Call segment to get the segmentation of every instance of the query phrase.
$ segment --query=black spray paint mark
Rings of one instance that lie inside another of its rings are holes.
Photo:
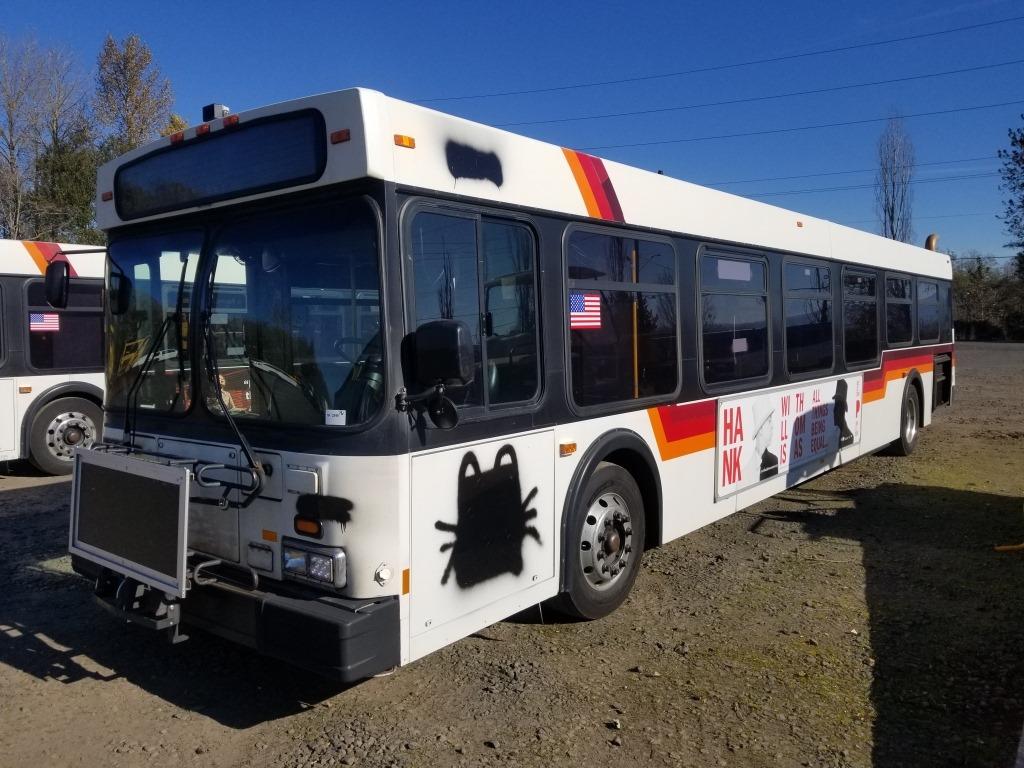
[[[311,494],[299,495],[296,506],[296,510],[300,516],[324,522],[338,522],[343,526],[348,524],[351,520],[351,511],[354,507],[352,502],[344,498]]]
[[[845,379],[839,379],[836,383],[836,389],[833,399],[833,411],[834,423],[839,429],[839,448],[851,445],[854,441],[854,435],[847,424],[846,415],[848,411],[847,396],[848,385]]]
[[[461,178],[472,179],[489,180],[500,188],[503,182],[503,173],[501,161],[494,152],[483,152],[472,147],[449,140],[446,144],[446,157],[449,170],[452,176],[457,179]]]
[[[454,569],[457,584],[462,588],[468,588],[505,573],[520,574],[523,569],[522,546],[527,536],[541,544],[539,532],[528,522],[537,517],[537,510],[528,508],[537,493],[536,486],[523,500],[521,490],[516,453],[511,445],[505,445],[497,452],[493,469],[481,472],[477,458],[471,451],[462,459],[458,481],[458,519],[456,525],[437,520],[436,530],[454,533],[454,541],[441,545],[440,552],[451,550],[450,559],[441,580],[443,586]],[[510,460],[502,465],[503,458]]]

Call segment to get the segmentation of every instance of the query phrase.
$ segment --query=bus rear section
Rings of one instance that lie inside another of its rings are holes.
[[[29,459],[39,470],[56,475],[72,473],[72,454],[77,447],[87,448],[101,439],[103,390],[102,280],[104,267],[104,251],[93,246],[30,241],[0,240],[0,460]],[[46,302],[43,274],[51,261],[66,261],[74,278],[66,308],[55,309]]]
[[[96,600],[120,619],[183,639],[195,626],[338,680],[353,681],[413,660],[542,601],[568,615],[597,620],[627,600],[645,551],[882,447],[909,453],[938,403],[953,397],[948,257],[470,123],[356,88],[218,118],[130,153],[100,169],[96,216],[108,235],[105,443],[76,453],[69,546],[75,569],[94,580]]]

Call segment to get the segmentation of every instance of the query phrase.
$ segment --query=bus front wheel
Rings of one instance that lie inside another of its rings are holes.
[[[74,449],[78,447],[87,448],[100,441],[100,434],[102,427],[102,412],[99,406],[86,398],[68,397],[55,400],[45,405],[36,415],[32,422],[29,440],[29,459],[42,472],[54,475],[64,475],[72,473]]]
[[[638,574],[645,540],[645,517],[641,493],[633,477],[622,466],[602,461],[588,480],[581,498],[583,503],[572,511],[566,530],[566,588],[555,600],[554,607],[562,613],[581,619],[596,619],[608,615],[625,601]]]

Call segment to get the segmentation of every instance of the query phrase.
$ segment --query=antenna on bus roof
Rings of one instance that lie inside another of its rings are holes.
[[[205,105],[202,109],[202,118],[203,122],[209,122],[215,119],[219,119],[225,117],[231,113],[230,108],[225,105],[213,103],[213,104]]]

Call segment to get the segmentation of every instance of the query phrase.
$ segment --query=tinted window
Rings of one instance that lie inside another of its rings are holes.
[[[496,404],[530,400],[537,393],[539,365],[536,290],[534,270],[535,257],[532,232],[522,225],[484,220],[481,224],[481,251],[484,274],[484,326],[487,367],[488,403]]]
[[[908,277],[890,277],[886,277],[886,296],[885,300],[886,314],[886,333],[888,344],[893,345],[910,343],[913,338],[912,311],[913,305],[912,280]]]
[[[474,381],[461,391],[449,388],[449,396],[460,406],[498,405],[529,400],[537,393],[539,385],[539,351],[535,265],[536,255],[533,233],[524,225],[497,220],[425,212],[415,215],[411,229],[411,246],[414,270],[416,326],[437,319],[461,320],[470,331],[475,357]]]
[[[815,371],[831,369],[833,364],[833,330],[830,268],[822,266],[796,262],[786,264],[784,273],[786,295],[785,304],[787,367],[790,373],[800,374]]]
[[[678,387],[678,357],[674,250],[666,243],[578,230],[570,235],[567,258],[570,279],[567,300],[569,319],[572,391],[576,404],[588,406],[670,394]],[[633,285],[644,286],[645,290],[633,290]]]
[[[940,310],[940,340],[944,342],[951,341],[952,337],[951,329],[952,325],[951,285],[947,282],[940,282],[938,287]]]
[[[932,282],[918,281],[918,319],[919,337],[922,342],[929,342],[938,341],[940,336],[940,306],[938,294],[938,285]]]
[[[767,313],[766,271],[764,263],[760,261],[711,255],[701,257],[701,295],[702,363],[705,383],[713,384],[768,375],[770,354]]]
[[[70,286],[68,308],[55,310],[46,303],[44,282],[38,280],[28,283],[26,295],[28,305],[29,363],[36,370],[101,369],[103,365],[102,287],[95,283],[72,282]]]
[[[845,359],[849,364],[876,360],[878,354],[878,332],[875,276],[870,274],[848,271],[843,276],[844,301],[843,306],[844,337]]]

